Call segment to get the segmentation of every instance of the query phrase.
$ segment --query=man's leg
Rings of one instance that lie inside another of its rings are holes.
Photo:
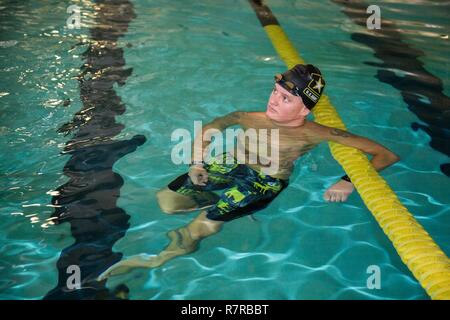
[[[206,211],[202,211],[193,221],[186,226],[169,232],[167,234],[171,241],[167,247],[157,255],[149,256],[144,254],[133,256],[125,260],[123,260],[110,267],[97,278],[100,281],[105,279],[110,276],[125,273],[135,268],[152,268],[160,266],[172,258],[190,253],[196,250],[200,241],[205,238],[218,232],[219,232],[224,222],[220,221],[211,220],[206,217]]]
[[[190,197],[173,191],[166,187],[157,192],[156,196],[160,207],[163,212],[170,214],[175,213],[181,211],[190,211],[194,210],[198,207],[195,201]]]
[[[205,238],[219,232],[224,222],[220,221],[211,220],[206,217],[206,211],[202,211],[193,221],[186,226],[169,232],[167,234],[171,241],[167,247],[155,257],[154,263],[158,266],[175,257],[193,252],[197,249],[200,241]]]
[[[172,214],[176,213],[193,211],[207,208],[215,204],[219,197],[211,192],[198,192],[197,198],[201,199],[203,205],[199,205],[199,203],[193,197],[186,195],[181,194],[177,192],[173,191],[166,187],[157,192],[156,196],[160,207],[163,212],[168,214]]]

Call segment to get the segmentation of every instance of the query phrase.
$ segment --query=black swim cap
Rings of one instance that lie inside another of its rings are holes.
[[[275,76],[275,80],[284,88],[293,94],[301,97],[306,107],[311,110],[316,104],[322,94],[325,84],[324,80],[319,69],[311,64],[304,65],[299,64],[282,74]]]

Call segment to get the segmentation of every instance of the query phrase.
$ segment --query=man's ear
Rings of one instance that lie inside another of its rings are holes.
[[[309,115],[310,111],[306,106],[303,106],[303,108],[300,113],[302,116],[307,117]]]

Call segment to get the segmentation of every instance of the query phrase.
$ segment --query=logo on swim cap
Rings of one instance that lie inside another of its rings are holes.
[[[305,88],[303,91],[304,94],[311,100],[315,103],[316,103],[319,98],[318,96],[317,96],[308,89],[310,88]]]
[[[311,76],[311,80],[308,84],[308,85],[303,91],[304,94],[311,100],[316,104],[321,95],[322,90],[324,86],[321,75],[316,73],[312,73]]]
[[[311,64],[305,65],[299,64],[281,75],[282,81],[277,80],[282,86],[293,94],[301,97],[305,105],[308,109],[312,109],[318,101],[323,91],[325,84],[324,80],[319,69]]]

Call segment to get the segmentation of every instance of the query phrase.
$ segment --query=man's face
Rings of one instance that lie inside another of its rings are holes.
[[[280,122],[288,122],[302,117],[306,117],[309,113],[309,109],[307,109],[303,102],[301,98],[297,96],[292,94],[277,83],[275,83],[270,97],[268,103],[266,113],[267,117],[275,121]]]

